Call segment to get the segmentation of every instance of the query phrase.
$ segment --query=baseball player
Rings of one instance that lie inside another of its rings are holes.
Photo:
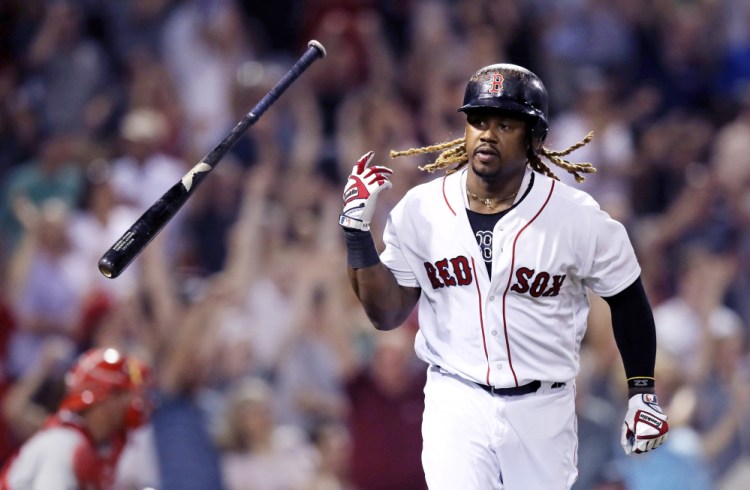
[[[425,392],[422,463],[430,489],[568,489],[576,479],[577,438],[574,405],[574,380],[579,368],[579,350],[589,311],[588,289],[606,299],[611,309],[614,333],[627,375],[629,402],[622,429],[622,444],[626,454],[647,452],[667,438],[668,424],[654,393],[655,331],[652,313],[640,279],[640,268],[624,226],[610,218],[588,194],[559,182],[542,157],[573,175],[579,182],[596,170],[589,164],[572,164],[562,157],[590,141],[591,136],[562,152],[542,147],[547,131],[547,92],[539,77],[521,66],[499,63],[482,68],[469,79],[460,111],[466,114],[465,137],[439,145],[390,153],[394,156],[441,151],[437,159],[423,170],[447,169],[446,175],[411,189],[389,214],[384,233],[385,250],[378,255],[368,228],[378,194],[390,186],[391,169],[371,165],[372,151],[363,156],[354,166],[345,188],[343,210],[339,222],[344,227],[350,283],[371,321],[378,330],[390,330],[402,324],[416,304],[420,326],[415,343],[416,354],[429,365]]]
[[[0,473],[0,490],[104,490],[112,488],[115,468],[129,431],[146,422],[149,408],[144,396],[144,388],[149,375],[144,364],[111,348],[97,348],[85,352],[66,376],[66,394],[58,411],[49,418],[41,430],[33,436],[8,460]]]

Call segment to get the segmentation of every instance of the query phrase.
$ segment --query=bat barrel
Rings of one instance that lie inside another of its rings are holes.
[[[157,201],[149,208],[141,216],[105,253],[98,262],[99,271],[107,278],[113,278],[118,277],[171,219],[188,199],[191,192],[184,187],[185,177],[183,180],[175,184]],[[206,173],[197,175],[199,179],[205,177]]]

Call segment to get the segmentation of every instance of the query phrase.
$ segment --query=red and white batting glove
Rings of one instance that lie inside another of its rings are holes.
[[[366,231],[370,229],[370,223],[374,210],[377,196],[382,190],[391,188],[392,184],[387,177],[394,172],[387,167],[379,166],[370,167],[369,165],[375,153],[371,151],[361,157],[354,166],[345,187],[343,198],[343,210],[338,223],[344,227]]]
[[[639,394],[633,396],[629,399],[628,408],[622,428],[621,435],[621,443],[627,456],[633,453],[639,454],[652,450],[667,440],[669,427],[666,416],[659,407],[656,395],[652,394]]]

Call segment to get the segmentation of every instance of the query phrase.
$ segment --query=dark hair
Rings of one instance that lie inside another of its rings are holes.
[[[541,159],[540,156],[544,156],[548,160],[574,176],[577,182],[583,182],[586,178],[580,174],[597,172],[591,163],[572,163],[562,157],[588,144],[593,139],[593,132],[589,132],[583,140],[562,151],[554,151],[542,146],[536,151],[529,145],[527,156],[529,164],[534,171],[544,174],[556,180],[560,180]],[[468,163],[468,157],[465,138],[458,139],[434,145],[399,151],[390,151],[390,158],[428,153],[441,152],[433,163],[418,167],[423,171],[431,172],[453,166],[447,169],[445,173],[450,174],[460,169]]]

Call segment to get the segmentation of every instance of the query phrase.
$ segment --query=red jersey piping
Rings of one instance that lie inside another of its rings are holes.
[[[445,187],[447,178],[447,174],[443,179],[442,186],[442,191],[444,199],[446,203],[446,204],[453,215],[456,216],[456,213],[452,207],[449,202],[445,191]]]
[[[483,306],[481,290],[477,279],[477,273],[473,256],[471,260],[473,272],[475,279],[474,281],[476,285],[478,298],[478,304],[480,327],[482,336],[484,353],[487,364],[486,380],[486,384],[489,385],[490,368],[487,344],[485,334],[484,322],[483,317]]]
[[[518,385],[518,379],[513,367],[507,326],[506,311],[506,297],[511,285],[512,280],[514,273],[516,245],[521,234],[532,224],[545,208],[549,201],[553,192],[555,186],[555,182],[553,179],[549,193],[545,201],[541,207],[531,220],[519,230],[513,241],[511,264],[507,285],[503,294],[502,307],[503,326],[507,353],[508,357],[509,366],[513,375],[516,388]]]

